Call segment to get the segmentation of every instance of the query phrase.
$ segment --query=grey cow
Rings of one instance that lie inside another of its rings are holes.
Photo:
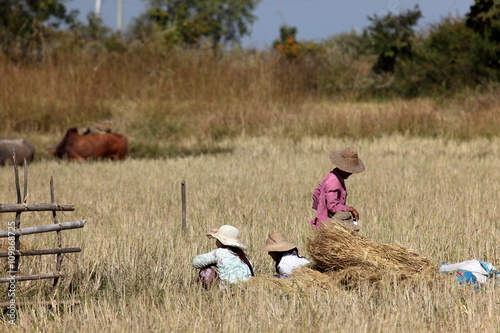
[[[13,150],[15,150],[16,160],[18,165],[22,165],[25,158],[28,162],[32,160],[34,156],[35,150],[34,146],[24,138],[0,138],[0,165],[5,165],[6,163],[13,164]]]

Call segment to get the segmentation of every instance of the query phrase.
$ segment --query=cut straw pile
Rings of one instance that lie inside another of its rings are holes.
[[[270,287],[290,294],[297,293],[309,294],[313,289],[326,290],[338,289],[338,285],[337,281],[333,280],[330,275],[312,269],[308,267],[302,267],[294,270],[292,275],[286,278],[278,278],[274,276],[261,276],[250,279],[248,283],[255,285],[265,285]]]
[[[363,281],[374,282],[380,281],[385,276],[395,277],[399,280],[422,279],[435,278],[437,269],[435,264],[411,250],[401,246],[381,244],[375,242],[330,220],[321,228],[314,231],[307,244],[307,249],[313,260],[313,268],[326,273],[333,279],[346,285],[355,286]]]
[[[381,244],[375,242],[333,221],[327,221],[323,227],[314,231],[307,243],[307,249],[312,260],[311,264],[294,270],[292,275],[287,278],[277,278],[273,276],[266,276],[249,279],[251,284],[260,284],[289,293],[302,293],[307,296],[314,290],[334,290],[340,288],[354,289],[365,285],[378,287],[382,282],[414,285],[423,282],[430,284],[445,282],[444,275],[438,273],[437,264],[431,262],[414,251],[400,246]]]

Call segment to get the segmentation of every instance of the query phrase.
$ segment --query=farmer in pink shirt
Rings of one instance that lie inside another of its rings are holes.
[[[364,171],[365,167],[356,150],[352,148],[347,148],[341,151],[332,151],[329,156],[330,160],[336,168],[335,168],[325,176],[321,183],[317,186],[312,195],[313,201],[312,208],[317,211],[316,216],[309,223],[316,228],[320,227],[322,223],[332,218],[334,214],[340,211],[345,211],[350,212],[355,220],[359,220],[359,214],[355,208],[346,205],[346,201],[347,193],[345,184],[345,180],[353,173],[359,173]]]

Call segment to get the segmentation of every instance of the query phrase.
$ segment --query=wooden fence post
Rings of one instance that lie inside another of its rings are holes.
[[[13,304],[15,304],[15,295],[17,291],[17,278],[19,267],[19,257],[15,255],[13,263],[9,259],[9,273],[10,277],[7,278],[8,282],[7,293],[8,301]],[[19,182],[19,176],[16,157],[14,149],[13,154],[15,181],[17,199],[17,203],[22,204],[21,192]],[[16,216],[14,226],[14,234],[20,229],[21,217],[21,212],[16,212]],[[20,235],[15,234],[14,237],[14,246],[15,252],[19,252],[20,248]],[[25,183],[24,190],[25,198],[27,195],[27,188],[26,179],[27,177],[26,160],[25,161],[24,177]],[[9,227],[7,234],[9,235],[12,233]],[[11,246],[10,237],[9,239],[9,249]]]
[[[185,182],[184,179],[181,183],[181,191],[182,209],[182,229],[185,233],[186,231],[186,197]]]
[[[58,253],[56,256],[56,272],[60,272],[62,263],[63,258],[62,253]],[[55,203],[54,186],[53,178],[51,175],[50,180],[50,191],[51,203]],[[58,244],[57,245],[59,249],[62,249],[62,235],[60,230],[58,230],[57,233],[57,240]],[[54,224],[58,224],[59,223],[59,219],[58,218],[55,210],[53,210],[52,213],[53,220]],[[54,290],[58,283],[59,279],[59,277],[55,277],[57,278],[54,278],[53,286]]]

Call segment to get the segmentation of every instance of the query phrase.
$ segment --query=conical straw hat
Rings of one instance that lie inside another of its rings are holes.
[[[218,231],[214,231],[207,233],[207,237],[218,239],[221,243],[227,246],[236,247],[246,251],[246,248],[243,243],[239,239],[239,231],[236,227],[229,225],[224,225],[217,230]]]
[[[269,234],[265,244],[259,248],[259,250],[269,252],[283,252],[291,250],[297,247],[295,244],[288,242],[284,235],[280,231],[275,231]]]
[[[329,155],[330,161],[341,170],[346,172],[353,173],[359,173],[364,171],[365,169],[364,163],[362,161],[358,156],[357,150],[349,147],[341,151],[332,151]]]

